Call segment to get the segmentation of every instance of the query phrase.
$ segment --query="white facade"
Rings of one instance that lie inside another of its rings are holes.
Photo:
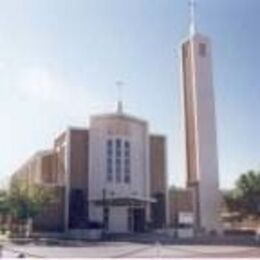
[[[182,45],[183,92],[185,115],[186,151],[187,174],[188,178],[188,186],[193,189],[194,207],[197,228],[201,228],[207,232],[214,230],[218,231],[220,228],[219,220],[220,200],[220,193],[218,187],[218,164],[215,110],[211,59],[211,45],[208,38],[200,34],[195,33]]]
[[[129,232],[128,213],[129,209],[129,205],[125,204],[114,206],[113,203],[119,201],[126,201],[130,199],[136,199],[144,202],[145,218],[149,222],[149,212],[150,206],[148,201],[150,200],[149,149],[149,142],[148,127],[146,122],[118,113],[109,115],[91,117],[89,132],[89,199],[90,203],[89,208],[89,213],[90,221],[94,221],[103,222],[104,214],[104,205],[98,205],[97,202],[103,203],[107,199],[111,204],[107,206],[109,212],[108,221],[108,231],[115,233]]]

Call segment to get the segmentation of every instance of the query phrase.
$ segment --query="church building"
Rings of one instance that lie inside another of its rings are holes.
[[[12,182],[23,179],[29,186],[38,185],[54,188],[57,200],[43,210],[34,220],[34,229],[41,231],[53,231],[68,232],[81,229],[102,228],[105,233],[122,233],[143,232],[153,229],[163,228],[167,225],[168,213],[166,162],[166,140],[164,136],[151,134],[149,130],[149,124],[144,120],[129,115],[123,112],[122,105],[119,101],[116,113],[91,116],[89,128],[70,127],[58,136],[54,141],[54,145],[50,150],[38,152],[23,165],[12,177]]]

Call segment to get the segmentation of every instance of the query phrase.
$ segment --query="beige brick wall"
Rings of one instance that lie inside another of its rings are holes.
[[[171,189],[169,192],[169,205],[170,225],[174,225],[175,224],[175,220],[178,212],[191,212],[193,211],[193,207],[192,203],[193,199],[192,198],[192,194],[190,190],[186,189],[181,189],[175,190]]]
[[[41,158],[41,178],[43,183],[56,183],[57,181],[57,164],[56,159],[57,157],[55,153],[51,153],[51,154],[46,155]]]
[[[166,142],[164,136],[159,136],[151,135],[150,138],[150,186],[151,196],[156,199],[156,203],[151,203],[151,212],[152,228],[163,228],[166,226],[167,218],[167,189],[166,166]]]
[[[88,186],[88,131],[86,130],[71,130],[71,138],[70,142],[71,146],[70,150],[71,152],[70,156],[71,160],[70,162],[71,170],[70,187],[73,188],[86,189]]]
[[[44,186],[54,192],[55,196],[54,201],[48,205],[43,209],[41,211],[33,221],[34,231],[63,231],[64,222],[64,187],[56,186],[56,182],[57,162],[57,154],[53,150],[47,151],[38,152],[33,156],[19,169],[14,173],[11,180],[11,184],[15,182],[24,182],[28,187],[28,192],[30,191],[30,187],[37,185]]]
[[[154,135],[150,136],[150,173],[151,173],[150,177],[150,181],[151,193],[163,192],[165,194],[167,185],[166,180],[166,163],[165,138],[162,136],[157,136]]]
[[[56,178],[59,185],[64,185],[65,181],[65,162],[66,146],[66,142],[67,132],[63,132],[54,140],[55,162],[56,171],[55,174],[56,174],[55,178]]]

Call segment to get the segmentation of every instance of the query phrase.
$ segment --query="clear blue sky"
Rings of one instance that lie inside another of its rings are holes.
[[[117,93],[114,82],[119,79],[126,82],[123,92],[126,111],[149,121],[151,130],[166,135],[168,139],[168,167],[170,182],[176,185],[183,185],[185,178],[183,170],[183,151],[180,110],[180,88],[179,65],[175,50],[179,48],[181,42],[188,32],[188,5],[186,0],[19,0],[0,1],[0,117],[1,121],[0,134],[1,153],[0,160],[0,175],[2,179],[11,174],[14,169],[36,150],[48,148],[57,134],[69,125],[78,126],[88,126],[89,115],[101,112],[110,112],[114,110]],[[231,187],[239,174],[251,168],[260,169],[260,111],[259,107],[260,89],[260,48],[260,0],[198,0],[198,29],[210,37],[213,43],[214,81],[216,100],[221,187]]]

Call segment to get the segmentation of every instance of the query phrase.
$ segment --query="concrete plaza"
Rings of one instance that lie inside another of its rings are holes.
[[[109,242],[78,242],[71,245],[67,244],[61,245],[53,243],[37,243],[33,242],[20,245],[7,242],[4,244],[4,248],[2,254],[3,257],[16,257],[22,253],[27,257],[42,258],[46,257],[57,258],[70,258],[74,257],[79,258],[83,257],[86,258],[194,258],[192,257],[201,258],[241,258],[260,257],[260,247],[254,246],[230,245],[188,245],[166,244],[162,244],[158,242],[154,243],[146,243],[126,242],[113,241]]]

